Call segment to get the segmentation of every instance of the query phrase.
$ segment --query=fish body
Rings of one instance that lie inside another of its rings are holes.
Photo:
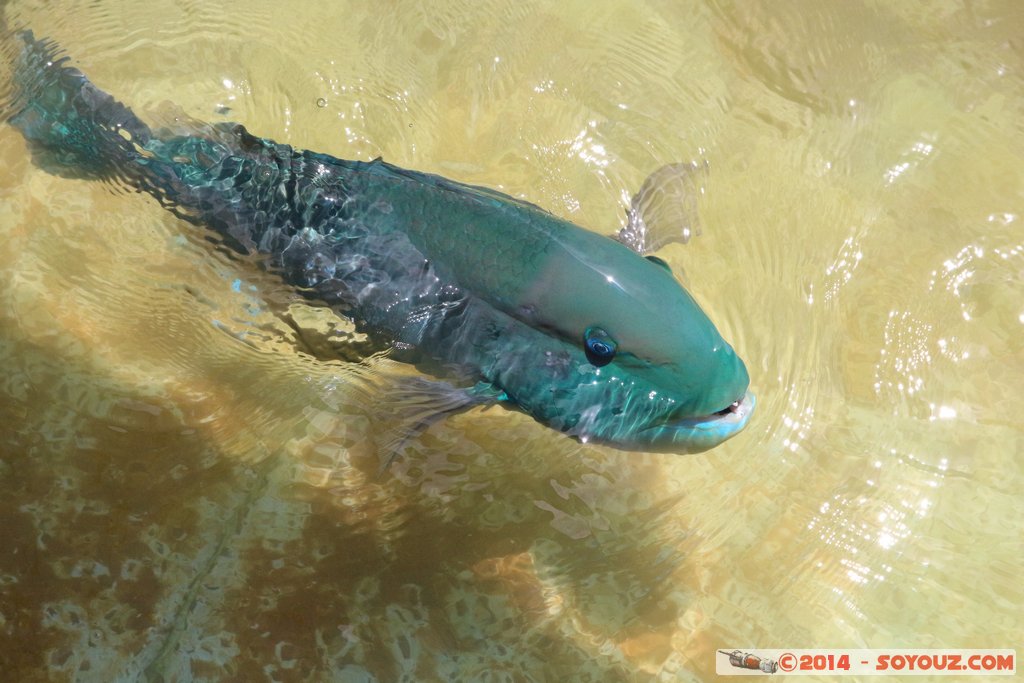
[[[508,195],[384,163],[344,160],[255,137],[239,124],[202,125],[183,133],[157,132],[59,57],[53,44],[22,34],[13,95],[3,110],[51,171],[110,180],[149,193],[175,214],[216,231],[237,251],[260,255],[262,263],[288,283],[351,318],[362,329],[388,342],[403,361],[424,362],[468,385],[465,391],[516,407],[542,423],[579,438],[631,449],[691,452],[708,449],[743,429],[754,407],[745,366],[698,305],[662,263]]]

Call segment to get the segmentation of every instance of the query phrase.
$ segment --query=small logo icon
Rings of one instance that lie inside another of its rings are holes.
[[[719,652],[728,656],[730,664],[734,667],[755,670],[759,670],[764,673],[771,674],[776,673],[778,666],[776,661],[736,650],[729,652],[720,650]]]

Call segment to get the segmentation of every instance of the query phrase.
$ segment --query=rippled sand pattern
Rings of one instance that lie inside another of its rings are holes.
[[[351,362],[379,350],[328,311],[311,307],[252,265],[215,249],[205,235],[123,188],[49,175],[35,166],[15,129],[0,126],[0,678],[5,681],[680,681],[713,679],[715,649],[741,647],[1014,647],[1022,641],[1024,391],[1024,6],[1017,3],[484,2],[268,3],[148,2],[6,3],[5,20],[55,38],[97,83],[157,123],[237,120],[258,134],[347,158],[374,158],[512,192],[603,234],[619,228],[628,199],[649,173],[667,162],[707,160],[707,189],[697,202],[700,236],[660,251],[748,363],[760,406],[746,432],[710,453],[691,456],[632,454],[578,444],[507,409],[478,409],[435,425],[380,477],[375,442],[387,425],[378,408],[388,389],[379,377],[353,374]]]

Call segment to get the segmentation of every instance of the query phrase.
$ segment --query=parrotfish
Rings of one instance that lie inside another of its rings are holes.
[[[529,203],[497,191],[395,166],[378,159],[369,162],[345,160],[257,137],[237,123],[197,124],[184,132],[156,130],[85,77],[53,43],[23,32],[7,37],[20,42],[9,96],[0,113],[25,136],[36,158],[47,170],[76,177],[103,179],[147,193],[183,219],[215,231],[233,250],[258,256],[259,262],[311,299],[329,306],[389,348],[392,357],[424,370],[419,381],[393,393],[416,396],[420,428],[432,422],[421,414],[440,416],[484,404],[502,403],[572,437],[625,449],[685,453],[707,450],[738,433],[747,423],[755,406],[745,365],[663,260],[651,255],[642,209],[658,196],[656,173],[634,200],[630,221],[618,239],[589,231]]]

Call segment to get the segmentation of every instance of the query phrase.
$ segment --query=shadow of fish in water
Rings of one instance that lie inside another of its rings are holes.
[[[498,403],[521,410],[542,423],[580,439],[628,449],[680,452],[704,451],[741,431],[755,406],[743,362],[660,258],[643,255],[670,239],[685,241],[692,230],[686,225],[667,238],[658,224],[680,225],[703,167],[687,164],[668,166],[651,175],[633,200],[627,224],[617,240],[591,233],[538,207],[495,191],[375,161],[348,161],[255,137],[239,124],[196,124],[183,131],[155,131],[125,106],[97,88],[51,43],[23,32],[6,39],[20,41],[11,96],[3,108],[4,117],[28,139],[37,163],[51,172],[121,184],[146,192],[179,217],[214,230],[236,251],[254,255],[282,280],[353,320],[361,331],[388,345],[390,358],[416,364],[434,377],[404,378],[382,393],[380,408],[395,424],[382,448],[386,462],[407,441],[439,418],[478,405]]]

